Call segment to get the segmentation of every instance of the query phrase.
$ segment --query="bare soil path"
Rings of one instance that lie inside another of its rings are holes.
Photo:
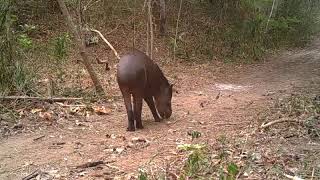
[[[186,133],[190,130],[200,131],[202,135],[199,140],[214,145],[219,135],[241,136],[243,131],[249,130],[251,124],[256,122],[257,114],[266,108],[275,96],[282,94],[290,94],[294,88],[305,87],[311,83],[320,84],[320,41],[316,40],[309,46],[304,49],[284,52],[263,63],[233,67],[221,67],[207,64],[201,65],[189,65],[178,64],[163,67],[170,78],[175,79],[177,92],[173,96],[173,116],[168,120],[158,123],[154,122],[151,113],[144,103],[143,120],[144,129],[133,132],[125,132],[127,121],[122,99],[114,102],[118,108],[113,108],[111,115],[93,116],[76,120],[63,120],[54,125],[40,127],[35,132],[18,134],[0,140],[0,179],[20,179],[39,169],[46,172],[42,177],[55,177],[55,179],[103,179],[107,177],[113,178],[116,174],[133,172],[143,165],[151,161],[160,165],[164,165],[176,155],[176,145],[182,143],[190,143],[192,138]],[[79,172],[73,167],[87,162],[98,160],[109,162],[105,165]],[[141,142],[132,142],[132,138],[141,138]]]

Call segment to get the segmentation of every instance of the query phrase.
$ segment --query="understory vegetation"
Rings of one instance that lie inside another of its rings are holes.
[[[300,0],[206,0],[202,1],[186,0],[181,2],[181,15],[177,32],[177,37],[175,37],[176,25],[179,6],[178,2],[168,1],[166,8],[167,15],[166,36],[158,36],[158,30],[159,12],[155,6],[153,14],[154,26],[154,45],[160,52],[161,59],[172,59],[174,47],[176,47],[175,56],[190,62],[199,61],[217,61],[241,63],[246,62],[252,62],[263,58],[266,53],[275,50],[305,45],[319,30],[319,12],[320,2],[315,0],[308,1]],[[67,57],[72,50],[67,29],[62,26],[63,20],[58,3],[54,1],[33,0],[23,1],[3,0],[1,4],[1,58],[1,78],[0,82],[1,94],[42,94],[41,83],[33,82],[37,79],[50,76],[57,81],[62,79],[66,80],[66,68],[60,68],[74,62],[70,62]],[[101,2],[73,1],[66,1],[75,19],[82,19],[82,24],[93,28],[98,27],[103,31],[108,30],[107,37],[120,50],[131,47],[133,42],[133,24],[135,24],[135,47],[139,49],[145,49],[146,14],[144,0],[134,1]],[[82,14],[79,18],[78,6],[83,6]],[[63,82],[56,87],[63,91]]]
[[[86,29],[92,28],[99,30],[120,54],[133,47],[146,52],[148,36],[151,30],[147,29],[148,15],[147,0],[121,0],[117,1],[81,0],[66,0],[65,2],[84,43],[89,56],[89,61],[107,93],[107,97],[100,97],[94,89],[94,83],[88,69],[82,61],[72,34],[66,25],[64,17],[57,1],[37,0],[0,0],[0,97],[31,97],[44,98],[48,97],[83,98],[84,103],[70,105],[61,103],[51,104],[46,101],[36,103],[22,99],[8,102],[0,100],[0,124],[5,121],[6,135],[14,131],[6,127],[20,128],[19,119],[25,118],[36,119],[38,113],[48,121],[72,117],[84,117],[86,123],[91,123],[85,118],[92,114],[111,114],[111,108],[97,108],[92,104],[110,102],[115,109],[119,109],[115,101],[120,98],[115,76],[115,68],[118,61],[110,49],[99,36]],[[320,33],[320,0],[192,0],[166,1],[166,19],[164,36],[159,33],[160,17],[159,0],[152,0],[153,54],[154,60],[163,67],[176,63],[197,64],[216,63],[233,64],[256,63],[281,50],[304,47]],[[320,141],[320,103],[319,90],[313,90],[319,94],[312,96],[308,93],[294,94],[276,99],[272,107],[267,111],[260,112],[258,120],[248,125],[248,129],[235,137],[223,136],[217,138],[215,146],[198,141],[202,132],[195,131],[188,133],[193,143],[177,144],[177,151],[171,163],[160,168],[150,162],[139,170],[137,178],[141,180],[156,179],[210,179],[233,180],[239,177],[252,177],[268,179],[277,178],[282,180],[286,177],[299,178],[320,177],[320,151],[308,143]],[[76,126],[85,126],[79,122]],[[287,146],[279,148],[285,142]],[[216,98],[220,98],[220,91]]]

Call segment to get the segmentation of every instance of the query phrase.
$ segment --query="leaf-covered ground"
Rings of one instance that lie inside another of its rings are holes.
[[[151,113],[144,103],[143,120],[144,129],[133,132],[126,132],[127,121],[124,105],[114,78],[114,64],[110,64],[111,70],[107,74],[109,99],[93,103],[68,103],[64,104],[39,102],[25,102],[33,105],[23,107],[11,115],[20,119],[19,123],[13,124],[5,120],[10,119],[10,114],[1,117],[0,162],[0,179],[20,179],[34,173],[34,178],[47,179],[94,179],[135,178],[140,173],[140,179],[146,176],[150,179],[165,177],[172,179],[184,176],[198,176],[216,178],[234,174],[240,179],[283,179],[287,176],[299,176],[306,179],[320,179],[320,166],[319,113],[316,109],[319,102],[320,66],[320,41],[316,40],[309,47],[284,52],[269,58],[263,63],[248,65],[225,65],[217,63],[192,65],[185,63],[162,63],[161,67],[170,80],[177,84],[173,98],[173,114],[171,118],[159,123],[154,122]],[[189,144],[202,144],[207,145],[207,152],[192,158],[199,159],[189,163],[190,152],[177,149],[179,145],[183,147]],[[282,118],[288,118],[312,122],[310,127],[292,122],[280,123],[265,129],[258,129],[262,123]],[[90,81],[81,80],[83,87],[90,86]],[[147,175],[137,171],[141,167]],[[1,108],[10,107],[9,103]],[[195,167],[199,161],[199,168]]]

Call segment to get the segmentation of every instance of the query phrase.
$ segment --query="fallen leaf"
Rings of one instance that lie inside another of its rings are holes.
[[[36,109],[32,109],[31,112],[33,114],[38,113],[36,112],[40,112],[44,109],[38,108],[34,108]]]
[[[52,120],[52,115],[48,112],[40,112],[39,114],[39,118],[40,117],[46,120]]]
[[[101,115],[110,114],[111,113],[111,109],[107,108],[103,106],[96,106],[94,107],[93,108],[95,113],[99,114],[97,115]]]

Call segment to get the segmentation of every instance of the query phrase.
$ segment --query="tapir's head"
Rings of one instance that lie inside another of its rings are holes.
[[[155,97],[156,109],[157,107],[158,112],[162,118],[166,118],[165,119],[170,117],[172,113],[171,103],[172,95],[172,90],[173,84],[167,84],[169,85],[160,87],[160,93],[157,95]]]

